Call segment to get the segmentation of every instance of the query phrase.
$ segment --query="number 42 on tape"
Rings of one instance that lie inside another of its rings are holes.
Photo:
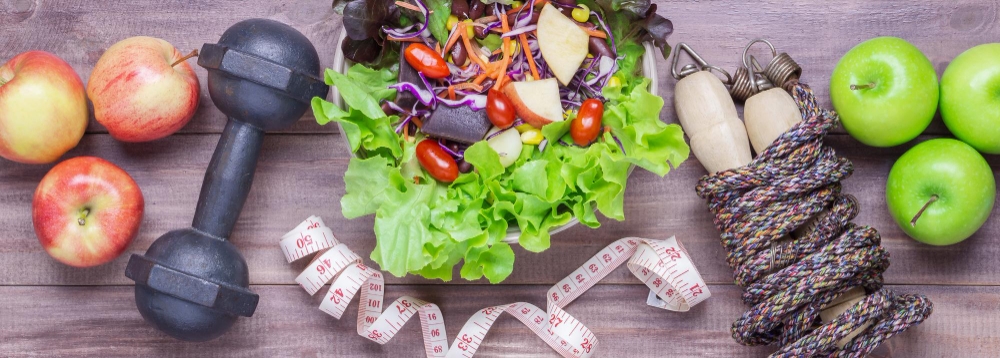
[[[709,297],[710,292],[682,245],[674,237],[664,240],[624,238],[604,248],[579,268],[550,289],[546,296],[546,311],[528,303],[521,302],[484,308],[468,320],[449,347],[442,313],[437,305],[413,297],[403,296],[391,303],[383,313],[384,279],[382,273],[361,263],[361,258],[334,237],[332,230],[318,217],[312,216],[281,238],[280,245],[288,263],[323,250],[295,280],[309,295],[315,295],[327,282],[334,280],[319,309],[338,319],[342,316],[354,296],[360,292],[358,334],[380,344],[386,344],[415,314],[419,317],[427,357],[472,357],[493,324],[502,313],[508,313],[523,323],[562,356],[584,358],[593,356],[599,340],[589,329],[562,309],[623,263],[627,263],[628,269],[651,289],[647,302],[651,306],[674,311],[686,311]]]

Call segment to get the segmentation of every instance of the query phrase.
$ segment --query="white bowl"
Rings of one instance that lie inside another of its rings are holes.
[[[651,80],[649,92],[654,95],[658,95],[658,81],[655,54],[659,53],[651,43],[647,42],[643,44],[646,50],[642,61],[643,75]],[[345,58],[340,45],[346,37],[346,32],[342,27],[339,39],[335,44],[337,45],[332,67],[331,68],[335,71],[345,74],[351,65],[350,61]],[[503,240],[510,244],[517,244],[521,231],[513,224],[508,228],[507,235]],[[566,230],[578,224],[579,220],[574,216],[569,222],[563,225],[550,228],[549,235],[554,235]],[[344,109],[344,105],[343,100],[336,87],[332,87],[328,98],[331,102]],[[342,137],[346,142],[347,138],[342,129],[338,128]],[[351,156],[355,155],[352,151]]]

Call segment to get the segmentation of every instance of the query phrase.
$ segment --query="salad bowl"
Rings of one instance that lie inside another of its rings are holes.
[[[352,153],[345,177],[345,194],[340,201],[343,216],[349,219],[375,214],[376,246],[370,258],[393,275],[415,274],[434,279],[450,280],[459,265],[462,279],[501,282],[513,271],[515,243],[530,252],[541,252],[551,247],[551,236],[579,224],[597,229],[601,224],[597,214],[619,221],[624,220],[624,194],[631,171],[637,166],[663,177],[690,155],[681,127],[659,120],[664,101],[657,94],[656,54],[668,55],[667,37],[673,30],[671,22],[656,14],[656,4],[636,4],[628,10],[610,11],[613,3],[590,0],[354,0],[343,7],[344,21],[332,67],[326,71],[326,82],[333,87],[329,96],[312,100],[318,123],[336,122]]]
[[[652,95],[658,96],[658,76],[656,64],[656,57],[657,51],[651,42],[644,42],[643,45],[646,49],[641,60],[642,70],[643,76],[651,80],[649,91]],[[332,70],[346,75],[348,70],[353,63],[345,57],[342,48],[338,46],[333,59]],[[506,236],[503,240],[509,244],[517,244],[521,233],[519,229],[515,224],[508,228]],[[328,96],[328,100],[343,109],[346,109],[344,101],[336,87],[332,87]],[[551,228],[549,232],[551,235],[555,235],[579,224],[578,218],[573,217],[568,223]],[[340,35],[337,43],[343,43],[347,36],[346,32],[342,27],[339,31]],[[345,142],[348,140],[345,132],[338,122],[338,131]],[[631,172],[636,166],[632,165],[629,170]],[[355,156],[355,152],[351,152],[351,156]]]

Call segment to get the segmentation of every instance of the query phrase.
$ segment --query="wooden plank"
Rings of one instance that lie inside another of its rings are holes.
[[[277,246],[277,238],[311,214],[321,215],[335,230],[339,238],[364,257],[374,248],[372,217],[346,221],[341,215],[338,202],[344,191],[343,176],[348,161],[339,135],[268,135],[253,189],[232,239],[249,261],[253,284],[290,284],[306,262],[286,264]],[[537,255],[518,249],[515,271],[505,284],[553,284],[564,277],[607,244],[626,235],[662,239],[676,234],[691,252],[706,280],[711,283],[732,283],[724,252],[703,201],[693,191],[699,177],[706,173],[693,158],[663,179],[640,170],[631,178],[625,201],[626,222],[621,223],[606,219],[600,231],[578,226],[554,237],[552,249]],[[856,222],[880,229],[883,244],[892,255],[892,264],[885,276],[888,283],[921,284],[1000,284],[1000,266],[994,264],[1000,248],[987,242],[1000,234],[1000,222],[991,219],[976,236],[955,246],[940,248],[920,244],[906,237],[891,220],[884,203],[884,181],[895,158],[907,148],[877,149],[860,147],[845,136],[830,136],[829,141],[842,155],[854,160],[855,175],[845,183],[846,191],[859,197],[863,211]],[[105,135],[88,135],[72,155],[88,154],[104,157],[128,170],[142,187],[147,203],[145,220],[138,238],[128,251],[141,254],[160,234],[190,225],[204,170],[219,137],[215,135],[184,135],[149,144],[124,146]],[[30,208],[33,190],[49,167],[11,164],[0,166],[0,181],[5,185],[0,194],[0,227],[5,228],[0,247],[0,285],[89,285],[130,283],[122,274],[128,254],[102,267],[83,270],[66,267],[49,258],[35,239],[31,223]],[[608,283],[638,284],[624,269],[606,279]],[[403,279],[390,278],[390,282],[425,283],[429,281],[409,276]],[[1000,158],[989,157],[995,168],[1000,168]],[[468,283],[457,279],[454,284]]]
[[[309,297],[296,286],[257,286],[253,288],[262,297],[255,317],[240,320],[230,332],[216,341],[195,344],[177,341],[157,331],[145,322],[134,308],[132,286],[107,287],[0,287],[0,356],[15,356],[33,354],[48,356],[148,356],[152,355],[238,357],[307,356],[362,356],[410,357],[422,355],[422,344],[418,322],[410,322],[388,345],[380,346],[356,335],[356,301],[341,320],[336,320],[315,309],[321,296]],[[687,313],[667,312],[644,305],[646,292],[642,287],[607,285],[595,288],[569,306],[567,311],[586,324],[599,338],[598,356],[615,356],[626,353],[640,357],[764,357],[773,347],[743,347],[734,342],[730,335],[731,323],[744,312],[737,289],[732,285],[712,286],[713,298]],[[1000,347],[1000,326],[994,313],[1000,304],[998,287],[901,286],[893,289],[903,292],[924,292],[935,300],[935,312],[928,321],[891,340],[895,357],[941,357],[945,356],[982,357],[993,356]],[[393,300],[401,295],[410,295],[438,303],[443,310],[449,340],[454,339],[463,324],[474,312],[487,306],[523,301],[542,306],[546,287],[517,285],[500,288],[490,286],[390,285],[387,298]],[[518,356],[523,357],[548,357],[556,354],[514,318],[500,318],[476,357]]]
[[[674,22],[676,31],[671,42],[688,42],[709,61],[733,72],[743,47],[753,38],[764,37],[773,40],[779,51],[790,53],[805,69],[803,80],[813,85],[822,103],[829,107],[828,92],[829,75],[841,55],[858,43],[873,36],[888,35],[905,37],[924,51],[940,74],[955,55],[977,44],[994,41],[1000,34],[997,22],[998,3],[975,0],[960,0],[945,2],[836,0],[817,2],[790,3],[783,1],[734,2],[676,1],[658,0],[660,11]],[[0,29],[5,35],[0,40],[0,60],[30,49],[41,49],[56,53],[68,61],[85,80],[107,46],[127,37],[144,35],[162,38],[182,49],[200,48],[201,44],[214,42],[229,25],[247,18],[264,17],[288,23],[308,36],[318,49],[324,66],[331,65],[341,20],[325,2],[299,0],[276,3],[267,0],[192,2],[182,0],[113,2],[94,2],[17,0],[0,3]],[[182,131],[198,133],[219,133],[226,118],[212,106],[207,90],[204,69],[196,68],[203,87],[202,103],[196,118]],[[669,100],[660,117],[666,121],[676,121],[671,100],[674,81],[669,78],[669,63],[661,59],[656,62],[660,77],[660,93]],[[335,131],[334,127],[318,127],[309,115],[288,131]],[[936,119],[927,134],[945,134],[948,130]],[[105,132],[95,121],[90,128],[90,132]]]
[[[92,2],[17,0],[0,3],[0,54],[0,58],[5,60],[19,53],[34,49],[45,50],[56,54],[71,64],[85,82],[100,57],[108,47],[123,39],[134,36],[151,36],[166,40],[185,53],[193,49],[200,49],[203,43],[216,43],[224,31],[231,25],[249,18],[268,18],[289,24],[304,34],[315,44],[324,68],[332,63],[341,21],[327,2],[305,1],[276,2],[265,0],[244,1],[240,0],[197,2],[178,0],[156,1],[100,1]],[[220,133],[227,118],[213,106],[207,87],[206,71],[191,60],[191,64],[197,73],[202,87],[201,102],[195,118],[181,131],[197,133]],[[321,127],[316,124],[310,112],[301,121],[287,131],[296,132],[334,131],[333,127]],[[92,110],[90,132],[107,132],[93,118]]]

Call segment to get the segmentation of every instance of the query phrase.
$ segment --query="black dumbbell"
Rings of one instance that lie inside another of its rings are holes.
[[[267,19],[251,19],[233,25],[222,36],[218,44],[204,44],[197,64],[208,70],[208,87],[213,102],[229,119],[206,173],[191,228],[168,232],[153,243],[144,255],[131,255],[125,275],[135,281],[135,297],[137,308],[145,319],[162,331],[176,338],[189,341],[207,341],[221,336],[235,323],[238,316],[251,317],[258,303],[258,295],[249,290],[248,264],[228,240],[250,190],[265,131],[286,128],[300,119],[315,96],[325,97],[329,88],[318,76],[321,70],[317,52],[308,39],[290,26]]]

